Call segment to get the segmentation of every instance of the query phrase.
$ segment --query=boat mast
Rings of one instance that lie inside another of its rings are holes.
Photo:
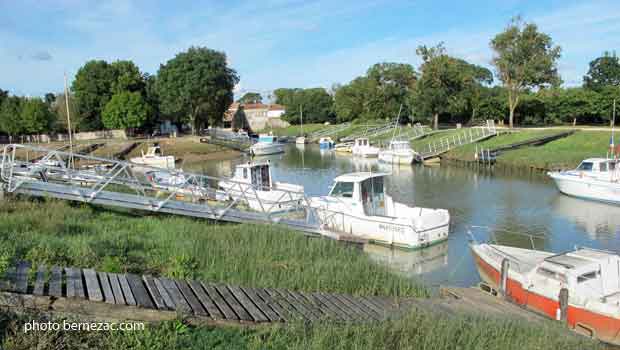
[[[67,116],[67,122],[69,141],[70,152],[69,165],[72,169],[73,167],[73,153],[72,132],[69,104],[69,97],[67,85],[67,80],[66,71],[64,74],[64,85],[65,101]]]
[[[613,107],[612,124],[611,139],[612,139],[611,143],[614,147],[611,151],[613,156],[618,156],[615,154],[615,139],[614,135],[615,127],[616,107],[616,100],[614,97],[613,103]]]
[[[402,108],[402,103],[399,108],[399,110],[395,123],[395,127],[392,136],[392,140],[390,141],[394,141],[395,133],[396,133],[396,129],[400,129],[399,127],[399,119]],[[400,130],[399,131],[399,137],[400,135]]]
[[[301,104],[300,105],[300,122],[301,130],[301,134],[302,138],[304,136],[303,129],[303,108]]]

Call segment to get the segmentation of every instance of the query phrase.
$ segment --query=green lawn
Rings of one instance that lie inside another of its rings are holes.
[[[273,132],[274,135],[281,136],[301,136],[301,129],[300,125],[291,125],[284,128],[276,128],[272,129],[268,128],[257,132],[258,133],[266,133]],[[313,124],[303,124],[303,134],[309,134],[316,131],[320,130],[324,128],[329,128],[333,126],[327,126],[321,123],[317,123]]]

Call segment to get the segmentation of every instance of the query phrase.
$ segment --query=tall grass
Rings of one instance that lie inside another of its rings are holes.
[[[0,202],[0,268],[23,258],[38,264],[90,267],[105,271],[141,273],[183,278],[190,278],[257,287],[273,287],[370,295],[398,295],[421,296],[427,293],[424,287],[413,281],[394,275],[385,267],[374,264],[358,249],[328,240],[304,237],[301,233],[277,226],[241,224],[216,224],[210,221],[176,216],[142,215],[129,211],[83,205],[53,200],[7,200]]]
[[[516,321],[458,316],[452,318],[413,312],[402,319],[369,324],[334,324],[326,323],[318,325],[291,324],[259,329],[191,327],[178,321],[166,322],[160,325],[147,327],[145,331],[121,332],[39,332],[23,333],[23,323],[36,316],[31,315],[23,317],[5,316],[4,322],[0,322],[0,330],[4,335],[2,343],[6,349],[29,349],[34,348],[57,349],[184,349],[331,349],[399,349],[432,350],[455,349],[508,350],[551,349],[603,349],[600,345],[588,339],[569,334],[552,324],[526,324]]]

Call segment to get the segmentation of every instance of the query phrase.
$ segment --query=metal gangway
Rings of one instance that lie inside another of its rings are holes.
[[[332,127],[327,127],[309,134],[308,137],[310,142],[312,142],[316,141],[320,138],[334,135],[347,129],[351,126],[351,123],[342,123],[344,124],[339,124]]]
[[[373,124],[367,124],[365,129],[361,132],[355,133],[351,135],[340,140],[342,142],[349,142],[353,141],[358,138],[363,137],[367,137],[367,138],[379,136],[392,131],[399,126],[394,122],[390,122],[385,124],[371,125]]]
[[[2,190],[11,193],[53,198],[103,205],[204,218],[219,221],[242,223],[274,223],[281,224],[310,235],[324,234],[319,218],[305,193],[288,190],[284,188],[265,186],[258,187],[224,178],[186,172],[179,170],[166,170],[128,162],[72,153],[27,145],[11,144],[4,147],[0,172]],[[25,154],[40,154],[35,162],[25,160]],[[277,197],[264,197],[264,191],[275,191]],[[86,164],[97,163],[96,167],[85,168]],[[157,177],[168,181],[156,181]]]
[[[461,129],[451,135],[429,143],[419,149],[420,158],[423,160],[436,157],[453,149],[468,144],[478,142],[497,135],[497,130],[493,120],[487,120],[484,125],[472,127],[467,129]]]

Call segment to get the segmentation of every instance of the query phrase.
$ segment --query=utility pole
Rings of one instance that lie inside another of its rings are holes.
[[[69,140],[70,152],[69,165],[72,169],[73,165],[73,153],[72,132],[69,104],[69,97],[67,85],[67,76],[65,71],[64,76],[64,82],[65,98],[65,102],[67,114],[67,121]]]

